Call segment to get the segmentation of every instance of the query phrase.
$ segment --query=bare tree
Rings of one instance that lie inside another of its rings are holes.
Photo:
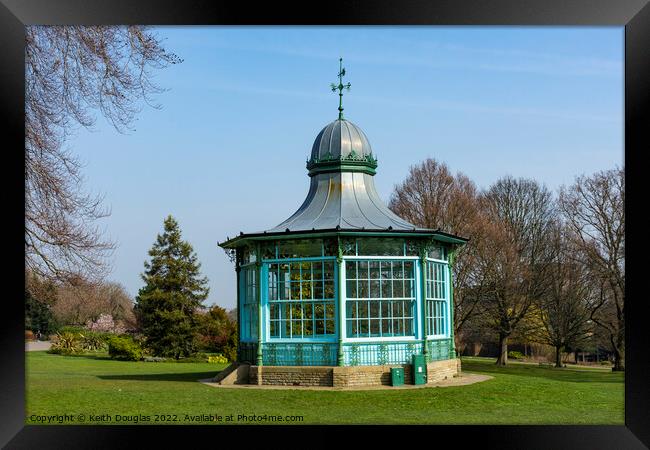
[[[406,179],[394,189],[389,202],[390,209],[398,215],[418,226],[444,231],[470,238],[469,243],[457,250],[453,261],[454,317],[454,335],[456,342],[456,348],[462,348],[463,330],[465,325],[477,311],[476,306],[478,297],[471,288],[475,284],[478,273],[474,270],[477,248],[482,244],[485,233],[477,208],[478,194],[475,184],[463,173],[452,174],[447,165],[430,158],[416,166],[412,166]]]
[[[135,316],[133,310],[133,300],[122,285],[114,282],[89,282],[80,277],[76,279],[70,279],[65,283],[58,284],[57,297],[52,309],[55,316],[60,323],[72,325],[83,325],[87,322],[97,320],[101,314],[110,314],[116,321],[120,321],[129,327],[135,326]]]
[[[547,281],[552,255],[548,243],[548,232],[555,215],[551,193],[544,187],[533,180],[506,177],[499,180],[484,193],[481,200],[483,214],[490,230],[489,236],[479,254],[478,270],[482,273],[479,287],[481,312],[485,320],[485,324],[497,334],[499,339],[499,350],[496,364],[503,365],[507,364],[507,352],[508,338],[513,334],[535,300],[541,298],[549,287]]]
[[[563,224],[558,223],[549,231],[554,259],[549,268],[548,289],[547,293],[539,298],[531,308],[532,309],[528,323],[530,327],[527,334],[536,342],[549,345],[555,348],[555,367],[562,367],[561,354],[567,348],[576,348],[586,343],[590,333],[590,319],[589,302],[593,292],[586,267],[573,257],[576,251],[570,231],[564,228]]]
[[[98,110],[120,133],[129,130],[142,100],[151,105],[151,95],[162,91],[152,81],[151,70],[181,61],[176,56],[165,51],[152,33],[140,26],[27,26],[26,31],[25,61],[26,65],[25,116],[25,230],[26,267],[31,271],[50,280],[65,280],[78,275],[97,279],[105,273],[114,244],[105,238],[94,222],[110,214],[101,207],[102,198],[84,193],[82,189],[81,161],[63,146],[76,126],[91,127],[96,119],[91,112]]]
[[[624,312],[625,286],[625,257],[624,170],[617,168],[612,170],[598,172],[590,177],[583,176],[577,177],[573,185],[560,191],[559,205],[565,219],[574,232],[576,246],[580,250],[574,255],[590,268],[593,283],[597,286],[598,292],[591,306],[591,319],[607,332],[615,358],[614,370],[625,370],[625,316]]]

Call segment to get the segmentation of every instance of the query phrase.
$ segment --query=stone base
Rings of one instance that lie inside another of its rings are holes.
[[[251,365],[249,369],[249,383],[259,385],[304,386],[319,386],[342,387],[390,385],[391,381],[390,368],[395,367],[404,367],[405,384],[413,384],[411,363],[402,365],[358,366],[259,366]],[[461,364],[460,359],[450,359],[427,363],[427,385],[457,376],[460,372]]]

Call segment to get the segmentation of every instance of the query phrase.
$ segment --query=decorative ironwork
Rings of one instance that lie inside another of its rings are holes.
[[[331,366],[336,365],[338,345],[335,343],[264,343],[263,346],[263,364],[268,365],[291,366]]]
[[[359,363],[359,346],[355,344],[354,344],[350,346],[350,365],[353,366],[357,366]],[[345,355],[345,350],[344,353]]]
[[[237,259],[237,252],[235,248],[224,248],[224,251],[228,257],[231,263],[236,263]]]
[[[421,342],[375,342],[373,343],[348,343],[344,344],[345,363],[350,366],[365,365],[404,364],[411,364],[413,354],[421,354],[423,346]]]
[[[257,354],[257,343],[247,342],[240,342],[238,348],[238,360],[239,362],[252,364],[255,363]]]
[[[450,350],[450,339],[438,339],[436,340],[428,340],[427,343],[428,350],[427,357],[427,362],[433,361],[444,360],[452,358]]]
[[[385,365],[388,361],[388,346],[386,343],[382,343],[379,347],[378,362],[381,365]]]
[[[339,108],[338,106],[339,113],[339,117],[338,115],[339,120],[343,119],[343,109],[342,104],[343,90],[350,90],[351,85],[349,82],[344,85],[343,82],[343,76],[345,76],[346,72],[342,65],[342,58],[340,58],[340,68],[338,76],[339,80],[338,85],[331,83],[331,88],[333,92],[339,91]]]

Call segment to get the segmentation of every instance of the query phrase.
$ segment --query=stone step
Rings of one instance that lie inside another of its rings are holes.
[[[223,385],[242,384],[249,384],[249,364],[235,362],[215,376],[213,382]]]

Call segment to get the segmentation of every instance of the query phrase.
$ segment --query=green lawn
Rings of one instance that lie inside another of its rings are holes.
[[[101,415],[111,423],[134,423],[133,420],[117,421],[116,416],[139,416],[138,423],[162,423],[154,419],[176,419],[178,423],[214,423],[207,420],[192,421],[189,416],[211,415],[222,417],[222,423],[246,423],[237,419],[238,415],[303,416],[301,423],[333,424],[337,423],[484,424],[624,424],[624,374],[603,370],[553,369],[524,364],[513,364],[505,368],[495,366],[491,359],[468,358],[463,360],[463,371],[492,375],[494,379],[467,386],[402,390],[346,391],[223,389],[203,385],[195,380],[211,377],[225,366],[205,363],[156,363],[112,361],[102,356],[81,356],[67,357],[40,352],[26,352],[27,393],[27,423],[39,423],[33,416],[71,415],[76,419],[61,418],[64,423],[79,423],[78,416],[83,415],[84,423],[98,424]],[[233,414],[234,421],[226,422],[226,416]]]

